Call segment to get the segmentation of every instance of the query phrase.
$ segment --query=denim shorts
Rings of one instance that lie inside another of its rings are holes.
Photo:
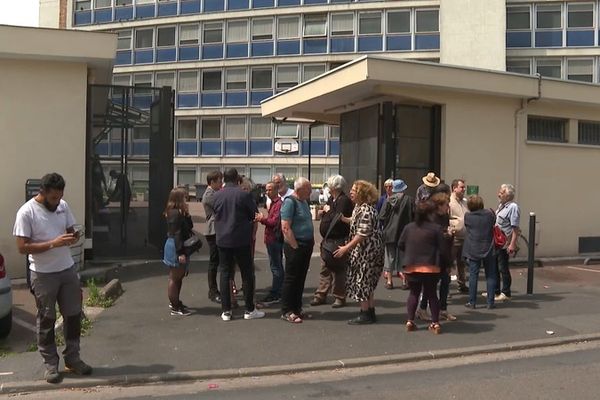
[[[163,257],[163,262],[166,266],[173,267],[178,267],[180,266],[176,249],[175,242],[174,238],[170,237],[166,241],[164,246]]]

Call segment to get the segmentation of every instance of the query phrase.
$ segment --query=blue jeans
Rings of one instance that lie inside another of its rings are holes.
[[[494,251],[491,251],[484,259],[467,259],[469,267],[469,301],[472,305],[476,305],[478,277],[481,265],[483,264],[486,278],[487,294],[487,305],[494,305],[495,288],[497,284],[497,280],[496,276],[497,274],[496,257]]]
[[[270,267],[272,274],[272,285],[270,293],[271,297],[280,298],[281,296],[281,291],[283,283],[284,278],[283,257],[283,243],[276,241],[266,245],[267,251],[269,257]]]
[[[511,274],[509,268],[509,255],[507,249],[500,249],[497,253],[497,264],[496,281],[495,292],[498,296],[502,291],[506,296],[511,297],[511,289],[512,279]],[[502,282],[502,287],[500,290],[500,278]]]

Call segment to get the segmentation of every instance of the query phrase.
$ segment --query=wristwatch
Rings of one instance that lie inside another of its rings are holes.
[[[54,245],[53,243],[50,243],[49,247],[49,251],[51,249],[53,249]]]

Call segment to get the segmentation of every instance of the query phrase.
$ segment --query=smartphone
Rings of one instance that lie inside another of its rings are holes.
[[[77,239],[78,239],[83,235],[83,231],[81,230],[76,230],[73,232],[73,236]]]

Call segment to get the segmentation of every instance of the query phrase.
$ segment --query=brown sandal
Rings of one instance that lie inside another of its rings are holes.
[[[414,322],[409,320],[409,321],[406,322],[406,328],[407,332],[411,332],[416,330],[417,328],[417,327],[414,323]]]
[[[300,323],[304,322],[303,321],[301,317],[292,312],[287,312],[281,316],[281,319],[287,322],[295,324]]]
[[[429,330],[430,331],[437,335],[441,333],[441,327],[439,323],[431,323],[428,328]]]
[[[393,283],[394,282],[386,282],[385,284],[385,288],[390,290],[394,288]]]

